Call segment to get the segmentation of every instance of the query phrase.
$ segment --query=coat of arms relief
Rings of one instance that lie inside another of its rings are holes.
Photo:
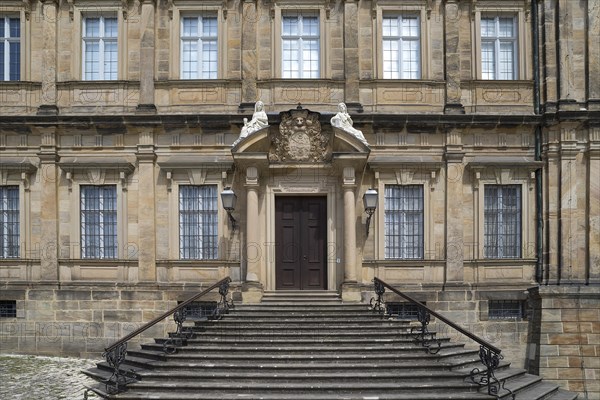
[[[329,144],[330,134],[322,131],[318,113],[311,112],[305,109],[293,110],[281,114],[281,121],[278,132],[273,132],[271,138],[271,148],[269,154],[269,160],[272,162],[322,162],[329,161],[331,154],[331,150]]]

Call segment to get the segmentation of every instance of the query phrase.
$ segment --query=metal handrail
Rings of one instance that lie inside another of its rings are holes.
[[[379,283],[386,287],[391,291],[428,312],[436,318],[441,321],[445,323],[457,331],[466,336],[477,343],[490,349],[496,353],[500,354],[501,350],[483,339],[472,333],[450,320],[438,313],[433,310],[424,304],[403,293],[385,282],[378,278],[374,278],[374,281]]]
[[[134,337],[142,333],[159,322],[163,320],[176,312],[184,308],[199,298],[205,295],[216,288],[225,283],[230,283],[232,279],[228,277],[223,279],[212,285],[198,294],[185,301],[181,303],[177,306],[170,310],[157,317],[143,326],[122,338],[108,347],[105,348],[105,352],[108,352],[114,349],[118,346],[128,341]]]
[[[474,383],[482,387],[486,387],[488,394],[492,395],[499,399],[499,393],[501,389],[506,390],[514,400],[516,395],[495,377],[495,371],[498,367],[503,357],[499,348],[495,346],[431,309],[424,304],[403,293],[387,283],[378,278],[373,279],[377,298],[371,298],[371,305],[372,309],[380,312],[386,312],[383,299],[383,295],[386,288],[418,307],[417,317],[422,327],[412,327],[411,332],[414,337],[415,341],[419,343],[431,354],[435,354],[441,350],[441,341],[435,337],[434,333],[429,332],[428,327],[431,315],[465,336],[479,344],[480,348],[479,353],[479,359],[486,369],[482,370],[476,367],[472,369],[469,375],[470,380]]]
[[[233,303],[227,300],[227,295],[231,278],[227,277],[213,284],[204,290],[159,316],[107,347],[103,353],[109,365],[113,370],[111,377],[105,381],[107,391],[111,394],[119,393],[125,390],[127,385],[140,379],[140,376],[132,370],[128,371],[123,371],[120,366],[125,360],[127,353],[127,342],[173,314],[177,326],[176,341],[169,339],[163,346],[163,351],[172,354],[177,350],[175,345],[179,345],[183,344],[181,337],[188,338],[193,337],[193,333],[189,332],[185,333],[182,326],[186,318],[186,307],[191,303],[218,287],[221,298],[214,315],[218,317],[224,312],[226,312],[233,307]]]

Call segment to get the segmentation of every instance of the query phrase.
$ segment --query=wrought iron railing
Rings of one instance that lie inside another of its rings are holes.
[[[500,349],[441,315],[422,303],[405,294],[378,278],[373,279],[376,297],[371,298],[370,304],[372,309],[385,316],[386,311],[385,303],[383,298],[386,288],[392,292],[418,307],[417,318],[421,325],[420,327],[414,327],[410,330],[416,342],[421,344],[427,352],[434,354],[440,351],[441,347],[441,341],[437,339],[435,333],[431,333],[428,328],[429,323],[432,316],[480,345],[479,354],[479,358],[485,368],[481,369],[476,367],[472,369],[469,375],[469,379],[474,383],[487,388],[487,393],[500,399],[499,390],[505,390],[514,400],[516,395],[509,389],[504,387],[504,382],[502,382],[494,375],[503,357]]]
[[[136,372],[131,369],[127,371],[121,368],[122,364],[126,361],[128,341],[144,332],[148,329],[172,315],[177,325],[177,330],[172,336],[163,343],[163,351],[168,354],[172,354],[176,353],[178,347],[184,345],[184,340],[193,337],[193,331],[183,326],[187,318],[186,307],[198,299],[207,294],[216,288],[219,289],[220,299],[212,313],[209,317],[212,319],[218,319],[228,312],[228,310],[233,308],[233,301],[227,299],[231,279],[228,277],[219,281],[168,311],[157,317],[143,326],[127,335],[118,341],[105,348],[103,355],[112,370],[112,375],[104,382],[106,386],[106,392],[109,394],[116,394],[126,390],[128,384],[139,380],[140,376]]]

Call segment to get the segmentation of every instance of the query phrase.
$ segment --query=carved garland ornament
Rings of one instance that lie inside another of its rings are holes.
[[[318,113],[313,113],[306,110],[293,110],[282,114],[279,132],[274,133],[271,137],[272,144],[268,159],[272,162],[321,162],[326,161],[330,158],[331,152],[329,145],[329,133],[322,132]]]

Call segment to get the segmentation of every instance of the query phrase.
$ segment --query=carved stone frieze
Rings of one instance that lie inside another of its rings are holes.
[[[281,120],[278,132],[274,132],[271,137],[271,147],[269,153],[269,160],[272,162],[322,162],[329,161],[331,154],[331,149],[329,145],[330,134],[322,131],[318,113],[311,112],[305,109],[300,109],[282,113]]]

